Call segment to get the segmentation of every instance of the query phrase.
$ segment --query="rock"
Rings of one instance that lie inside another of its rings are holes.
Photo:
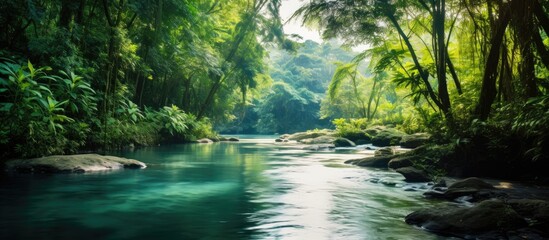
[[[334,140],[333,143],[336,147],[355,147],[356,145],[355,143],[348,139],[344,138],[338,138]]]
[[[385,148],[380,148],[376,150],[375,149],[374,156],[390,156],[395,155],[395,150],[393,148],[389,147],[383,147]]]
[[[432,208],[420,210],[412,213],[405,217],[406,223],[418,226],[429,231],[446,234],[455,235],[462,237],[469,235],[475,235],[487,233],[493,231],[502,231],[506,232],[522,228],[527,226],[527,222],[515,211],[509,206],[498,200],[486,200],[473,207],[458,208],[454,207]]]
[[[282,139],[287,139],[292,135],[288,134],[283,134],[282,136],[281,134],[279,138]]]
[[[202,138],[204,139],[199,139],[195,141],[198,143],[203,143],[207,144],[212,143],[214,142],[212,140],[207,138]]]
[[[328,136],[319,136],[321,137],[303,139],[298,141],[299,142],[305,144],[333,144],[336,139],[336,137]]]
[[[129,169],[139,169],[146,168],[146,165],[142,162],[135,160],[112,156],[104,156],[96,154],[81,154],[77,155],[57,155],[39,158],[10,160],[6,164],[6,170],[14,172],[35,173],[80,173],[94,171],[100,171],[120,169],[128,168]]]
[[[387,129],[387,127],[378,125],[374,126],[372,126],[367,128],[367,129],[363,131],[370,136],[375,136],[380,132]]]
[[[339,136],[340,137],[348,139],[356,143],[357,142],[359,141],[363,143],[361,144],[367,144],[371,142],[371,137],[366,133],[362,130],[358,130],[358,129],[354,131],[347,131]]]
[[[428,142],[431,137],[431,135],[427,133],[417,133],[409,135],[404,135],[400,141],[400,146],[404,148],[416,148],[423,145]]]
[[[492,185],[485,182],[478,178],[472,177],[461,180],[455,182],[448,187],[448,189],[468,188],[480,190],[478,189],[495,189]]]
[[[378,133],[372,139],[372,144],[376,146],[384,147],[385,146],[398,145],[402,138],[402,137],[406,135],[406,134],[398,130],[390,128],[382,130]]]
[[[427,182],[431,181],[430,177],[427,174],[427,173],[422,170],[417,169],[413,167],[402,167],[404,168],[399,168],[395,170],[397,172],[401,174],[405,177],[405,181],[410,182]]]
[[[220,142],[220,138],[216,136],[215,137],[211,137],[207,138],[214,142]]]
[[[358,145],[363,145],[371,143],[371,139],[365,140],[367,139],[359,139],[355,141],[355,144]]]
[[[237,142],[240,140],[238,138],[234,137],[230,137],[226,140],[233,142]]]
[[[549,202],[547,201],[532,199],[510,199],[507,203],[517,212],[523,217],[529,219],[531,227],[535,228],[549,235]]]
[[[392,169],[396,169],[405,167],[409,167],[413,165],[412,161],[416,158],[413,156],[401,156],[403,157],[399,157],[391,159],[388,164],[388,167]]]
[[[313,145],[305,146],[301,149],[306,150],[311,150],[316,151],[326,149],[330,149],[335,148],[335,145],[331,144],[316,144],[318,145]]]
[[[346,164],[351,164],[363,167],[383,168],[387,168],[388,162],[395,156],[380,156],[376,157],[370,157],[358,159],[354,159],[345,161]]]
[[[274,140],[276,141],[274,142],[283,142],[284,140],[285,139],[278,138]]]
[[[450,200],[454,200],[463,197],[468,196],[470,202],[476,202],[496,197],[503,197],[507,194],[493,191],[494,187],[491,185],[477,178],[473,177],[457,181],[449,186],[448,188],[434,188],[424,193],[425,196],[431,198],[436,198]]]
[[[329,135],[333,134],[333,131],[325,129],[324,130],[305,132],[301,132],[292,134],[287,137],[288,140],[295,140],[297,141],[310,138],[316,138],[322,136]]]

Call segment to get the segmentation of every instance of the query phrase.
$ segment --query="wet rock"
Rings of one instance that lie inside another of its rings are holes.
[[[421,210],[409,214],[405,219],[406,223],[419,226],[429,231],[446,234],[455,235],[462,237],[469,235],[474,235],[485,234],[494,231],[501,231],[505,232],[515,230],[527,226],[527,222],[515,211],[509,206],[498,200],[489,200],[480,203],[473,207],[458,208],[456,207],[445,207],[439,208],[435,207]]]
[[[232,142],[236,142],[240,141],[238,138],[234,137],[230,137],[226,140]]]
[[[112,156],[104,156],[96,154],[80,154],[78,155],[57,155],[39,158],[10,160],[6,164],[6,170],[13,172],[36,173],[80,173],[94,171],[100,171],[122,169],[126,168],[131,169],[139,169],[146,168],[145,164],[136,160]]]
[[[331,144],[316,144],[318,145],[313,145],[305,146],[301,149],[306,150],[311,150],[316,151],[320,150],[329,149],[335,148],[335,145]]]
[[[448,189],[468,188],[477,189],[477,190],[482,189],[494,189],[494,188],[491,184],[487,183],[480,179],[475,177],[470,177],[472,178],[468,178],[461,180],[455,182],[448,187]]]
[[[333,131],[325,129],[324,130],[307,132],[300,132],[292,134],[286,137],[289,140],[294,140],[299,141],[304,139],[315,138],[322,136],[330,135],[333,134]]]
[[[364,131],[365,133],[371,136],[375,136],[382,131],[387,129],[387,127],[385,126],[375,125],[377,126],[373,126],[369,127],[365,130]]]
[[[416,148],[423,145],[428,142],[431,137],[431,135],[427,133],[417,133],[409,135],[404,135],[400,141],[400,146],[404,148]]]
[[[195,141],[198,143],[203,143],[205,144],[212,143],[215,141],[211,141],[213,140],[206,138],[202,138],[204,139],[199,139]]]
[[[365,140],[367,139],[359,139],[355,141],[355,144],[358,145],[363,145],[371,143],[371,139]]]
[[[549,202],[547,201],[532,199],[512,199],[507,202],[515,211],[525,218],[529,219],[531,227],[535,228],[543,232],[547,235],[549,235]]]
[[[298,141],[304,144],[333,144],[336,139],[336,137],[328,136],[319,136],[321,137],[303,139]]]
[[[409,167],[413,165],[412,161],[416,158],[412,156],[402,156],[400,157],[394,158],[389,161],[388,166],[388,167],[392,169],[396,169],[405,167]]]
[[[292,135],[288,134],[283,134],[282,136],[281,134],[279,138],[282,139],[287,139]]]
[[[284,140],[285,139],[278,138],[274,140],[276,141],[274,142],[283,142]]]
[[[410,182],[427,182],[431,181],[430,177],[428,175],[425,171],[417,169],[413,167],[402,167],[404,168],[399,168],[395,170],[397,172],[401,174],[405,177],[405,181]]]
[[[356,145],[355,143],[348,139],[344,138],[338,138],[334,140],[333,143],[336,147],[355,147]]]
[[[376,157],[370,157],[358,159],[354,159],[345,161],[346,164],[351,164],[364,167],[383,168],[387,168],[388,162],[395,156],[380,156]]]
[[[464,197],[468,197],[468,201],[472,202],[476,202],[492,198],[501,198],[506,196],[506,194],[502,192],[495,191],[493,186],[485,182],[480,179],[473,177],[457,181],[446,188],[440,187],[435,187],[428,191],[424,193],[425,196],[431,198],[436,198],[449,200],[453,200]]]
[[[383,147],[385,148],[380,148],[376,150],[375,149],[374,156],[390,156],[395,155],[395,150],[391,147]]]
[[[386,146],[399,145],[400,140],[401,141],[402,137],[406,135],[406,134],[398,130],[390,128],[382,130],[378,133],[372,139],[372,143],[373,145],[382,147]]]

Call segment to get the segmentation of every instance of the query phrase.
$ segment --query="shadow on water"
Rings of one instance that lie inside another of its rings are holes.
[[[392,172],[371,170],[344,165],[343,160],[360,156],[352,151],[306,151],[292,145],[274,145],[272,139],[257,138],[252,140],[243,139],[237,143],[193,144],[175,145],[141,149],[131,152],[118,152],[113,154],[143,161],[149,165],[148,169],[105,172],[89,174],[36,175],[16,175],[4,177],[0,183],[0,239],[404,239],[444,239],[406,225],[403,220],[404,216],[413,210],[432,203],[426,202],[418,191],[403,191],[423,187],[404,184],[401,176]]]

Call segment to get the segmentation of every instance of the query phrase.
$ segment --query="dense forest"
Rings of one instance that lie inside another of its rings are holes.
[[[110,149],[133,145],[151,145],[163,142],[189,141],[203,137],[215,137],[215,131],[238,133],[282,133],[334,127],[354,135],[373,125],[389,125],[408,133],[430,132],[434,143],[450,144],[474,161],[480,156],[488,162],[520,163],[531,169],[549,162],[549,37],[548,0],[476,1],[465,0],[407,1],[341,1],[315,0],[305,2],[292,18],[321,32],[325,42],[301,41],[297,35],[284,35],[279,0],[132,1],[84,0],[75,1],[55,0],[50,1],[6,1],[0,7],[0,24],[4,30],[0,34],[0,144],[6,157],[25,157],[77,152],[88,149]],[[370,46],[364,52],[354,53],[350,47],[363,44]]]

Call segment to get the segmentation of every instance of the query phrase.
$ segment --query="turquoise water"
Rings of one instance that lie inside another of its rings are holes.
[[[391,172],[361,168],[342,164],[345,159],[363,156],[351,150],[319,151],[305,151],[292,144],[274,144],[273,138],[267,139],[263,136],[253,136],[236,143],[192,144],[165,146],[141,149],[131,152],[118,152],[112,154],[140,160],[148,164],[148,168],[141,170],[129,170],[82,174],[40,175],[11,175],[2,177],[0,183],[0,239],[249,239],[443,239],[403,223],[404,216],[416,209],[430,205],[421,195],[421,191],[408,191],[425,185],[406,185],[400,175]]]

